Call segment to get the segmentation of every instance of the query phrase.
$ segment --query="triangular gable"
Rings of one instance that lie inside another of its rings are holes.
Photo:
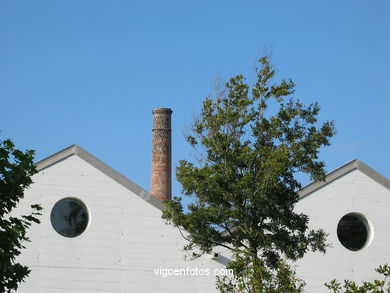
[[[366,175],[375,181],[379,184],[390,190],[390,180],[380,174],[359,160],[355,159],[347,163],[328,173],[326,177],[325,181],[319,182],[315,181],[305,186],[299,191],[299,195],[300,199],[301,199],[307,196],[318,189],[334,181],[350,172],[354,170],[358,170]]]
[[[158,199],[141,187],[106,164],[79,146],[74,144],[36,163],[37,170],[40,171],[52,165],[73,155],[76,155],[118,183],[134,193],[141,198],[160,210],[164,210],[164,205],[161,200]],[[326,181],[318,182],[313,182],[303,187],[299,192],[299,197],[301,199],[350,172],[357,169],[381,185],[390,190],[390,180],[380,174],[359,160],[355,159],[326,174]]]
[[[103,173],[112,179],[119,184],[131,191],[144,200],[155,207],[161,210],[164,210],[164,205],[161,200],[158,199],[138,185],[109,166],[102,161],[97,158],[83,149],[79,146],[74,144],[36,163],[37,170],[40,171],[53,165],[71,156],[76,155]]]

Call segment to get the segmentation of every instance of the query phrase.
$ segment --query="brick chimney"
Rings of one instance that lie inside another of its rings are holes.
[[[152,158],[151,181],[151,194],[162,200],[164,199],[171,200],[172,196],[171,183],[171,118],[172,110],[168,108],[156,108],[152,110],[153,116],[152,145]]]

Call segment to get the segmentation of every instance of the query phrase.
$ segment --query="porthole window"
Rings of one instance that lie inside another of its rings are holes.
[[[84,203],[77,199],[73,198],[65,198],[60,200],[56,203],[52,209],[51,214],[51,223],[55,231],[61,235],[65,237],[74,237],[78,236],[84,232],[88,225],[89,217],[88,210]]]
[[[342,217],[339,222],[337,228],[337,235],[340,242],[344,247],[352,251],[356,251],[360,250],[364,248],[371,242],[372,236],[372,230],[371,226],[365,216],[359,213],[349,213]]]

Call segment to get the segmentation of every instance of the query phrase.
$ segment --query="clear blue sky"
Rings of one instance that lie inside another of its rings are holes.
[[[188,130],[205,96],[212,92],[213,80],[218,73],[226,77],[239,73],[252,76],[255,61],[264,51],[264,47],[273,47],[272,58],[281,78],[292,78],[297,84],[297,96],[307,103],[317,100],[322,107],[321,118],[335,120],[338,132],[331,147],[321,153],[329,171],[352,159],[359,158],[388,178],[390,177],[390,56],[390,1],[333,0],[313,1],[261,0],[253,1],[205,0],[191,1],[47,0],[21,1],[1,0],[0,8],[0,139],[11,137],[19,148],[36,149],[36,159],[41,159],[72,144],[78,144],[149,191],[151,152],[152,107],[169,107],[173,109],[173,166],[181,158],[191,158],[192,152],[183,139],[183,133]],[[180,195],[180,185],[175,180],[172,194]]]

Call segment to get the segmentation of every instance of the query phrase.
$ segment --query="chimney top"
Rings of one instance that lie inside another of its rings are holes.
[[[169,108],[154,108],[152,111],[153,115],[155,113],[172,113],[173,111]]]

